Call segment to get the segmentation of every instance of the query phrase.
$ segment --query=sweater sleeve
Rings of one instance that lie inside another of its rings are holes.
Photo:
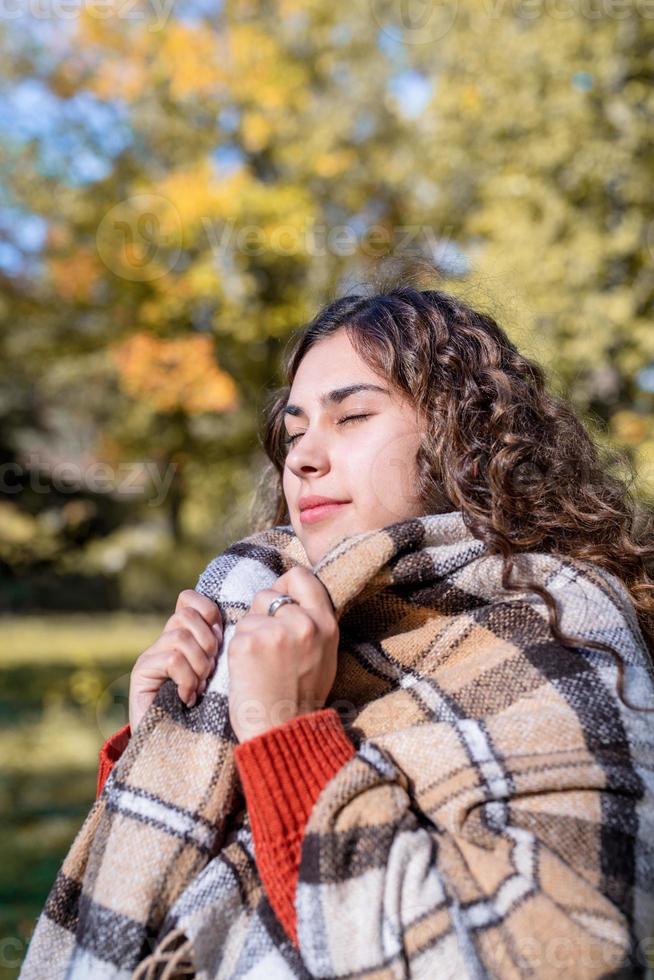
[[[114,765],[118,760],[126,747],[131,736],[131,729],[128,723],[106,740],[99,752],[99,764],[97,778],[97,782],[96,799],[100,796],[105,783]]]
[[[242,785],[251,825],[257,865],[269,901],[286,932],[297,947],[295,897],[302,840],[306,823],[316,800],[324,787],[356,751],[346,733],[337,711],[332,708],[323,708],[291,719],[235,746],[235,759]]]

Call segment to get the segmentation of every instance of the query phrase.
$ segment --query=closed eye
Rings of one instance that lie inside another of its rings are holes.
[[[358,415],[348,416],[338,419],[338,424],[342,424],[353,421],[363,420],[369,417],[370,413]],[[290,445],[294,443],[296,439],[300,437],[303,433],[298,433],[291,436],[287,435],[284,440],[285,445]]]

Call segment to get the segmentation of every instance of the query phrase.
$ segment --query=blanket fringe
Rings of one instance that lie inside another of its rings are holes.
[[[175,928],[165,936],[153,952],[140,962],[132,975],[132,980],[177,980],[177,978],[190,978],[196,975],[192,954],[192,942],[180,928]],[[179,940],[183,941],[175,950],[168,949]],[[163,973],[158,973],[159,967],[163,967]]]

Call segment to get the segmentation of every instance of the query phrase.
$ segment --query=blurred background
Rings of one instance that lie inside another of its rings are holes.
[[[137,656],[160,634],[182,588],[193,588],[208,560],[249,531],[248,512],[264,461],[258,437],[259,412],[266,389],[279,383],[278,358],[289,335],[336,295],[356,288],[384,258],[414,254],[435,261],[448,288],[495,316],[522,350],[547,366],[553,388],[571,399],[599,441],[617,448],[639,473],[634,495],[654,507],[654,235],[653,50],[654,8],[649,0],[405,0],[234,2],[185,0],[3,0],[0,27],[0,624],[1,634],[0,800],[6,823],[0,839],[0,977],[16,976],[36,917],[64,857],[94,798],[98,749],[126,721],[129,672]]]

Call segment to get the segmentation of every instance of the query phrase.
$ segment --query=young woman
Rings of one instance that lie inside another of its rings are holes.
[[[650,654],[654,651],[654,602],[652,516],[638,512],[626,482],[612,471],[616,458],[598,448],[568,403],[547,391],[543,369],[517,351],[495,320],[448,293],[399,283],[377,294],[345,296],[328,305],[296,337],[285,363],[286,384],[274,392],[266,406],[263,445],[271,463],[261,482],[254,525],[259,529],[290,523],[314,566],[343,538],[420,515],[460,511],[472,533],[505,562],[503,583],[508,589],[514,555],[537,551],[596,564],[624,582]],[[302,830],[322,789],[355,751],[340,723],[334,720],[321,749],[311,739],[307,720],[322,710],[335,678],[339,633],[329,596],[317,577],[303,567],[280,577],[273,588],[262,590],[236,628],[229,651],[230,719],[238,741],[235,754],[256,839],[257,863],[272,904],[288,935],[296,942],[294,896]],[[166,677],[173,678],[182,699],[191,706],[207,687],[222,639],[221,615],[213,601],[193,590],[184,591],[160,638],[138,658],[130,679],[129,724],[107,740],[100,753],[97,794]],[[524,582],[548,605],[551,633],[557,642],[574,650],[574,640],[559,629],[556,602],[537,582]],[[286,834],[271,801],[271,779],[279,807],[295,814],[294,834]],[[621,797],[597,792],[597,808],[621,806]],[[264,708],[253,722],[241,707],[254,699]],[[597,845],[609,854],[617,845],[608,831]],[[650,782],[647,813],[654,824],[654,787]],[[271,601],[287,596],[275,616],[271,627]],[[624,697],[622,662],[618,661],[620,698]],[[597,888],[612,891],[608,876]],[[630,859],[628,844],[624,850],[625,872]]]

